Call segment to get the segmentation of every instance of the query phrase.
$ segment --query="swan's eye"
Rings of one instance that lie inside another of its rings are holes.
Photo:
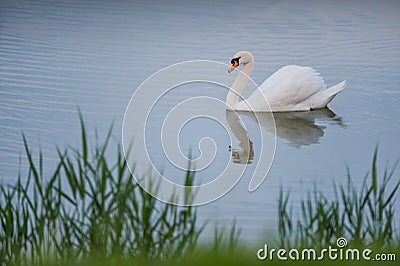
[[[235,68],[239,66],[239,59],[242,57],[236,57],[238,58],[233,58],[231,61],[231,63],[232,65],[228,71],[228,73],[231,73]]]
[[[236,58],[234,58],[231,60],[231,64],[234,65],[235,64],[239,65],[239,61],[240,57]]]

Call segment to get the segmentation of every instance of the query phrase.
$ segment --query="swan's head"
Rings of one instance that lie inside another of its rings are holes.
[[[231,62],[232,65],[228,71],[228,73],[230,73],[237,67],[242,64],[245,65],[251,63],[255,62],[254,61],[253,55],[249,52],[245,51],[241,51],[237,53],[236,53],[232,59]]]

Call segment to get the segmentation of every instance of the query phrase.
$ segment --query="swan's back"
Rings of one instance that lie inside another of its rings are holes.
[[[250,105],[254,111],[272,111],[276,112],[283,111],[302,111],[324,107],[332,100],[334,96],[344,88],[345,82],[339,84],[326,90],[326,86],[322,77],[317,71],[309,67],[302,67],[294,65],[290,65],[281,68],[263,82],[259,88],[247,99],[247,103]],[[238,110],[249,110],[246,103],[242,102],[238,105]],[[266,104],[265,99],[269,102],[270,109],[266,108]]]
[[[265,96],[273,111],[309,110],[309,108],[303,106],[305,101],[313,95],[326,88],[324,81],[320,74],[310,67],[302,67],[293,65],[289,65],[280,69],[263,82],[259,89],[259,91]]]

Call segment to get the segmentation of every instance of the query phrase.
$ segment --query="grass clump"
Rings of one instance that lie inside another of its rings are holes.
[[[115,162],[110,163],[106,153],[111,137],[111,128],[102,144],[97,141],[92,149],[89,144],[85,126],[81,114],[81,148],[70,148],[63,150],[58,149],[58,163],[53,173],[48,177],[43,175],[43,157],[41,151],[36,161],[24,136],[25,151],[29,164],[29,171],[26,179],[19,178],[15,184],[7,185],[0,183],[0,265],[43,265],[50,260],[56,263],[77,263],[88,258],[97,258],[101,260],[111,258],[133,261],[147,260],[164,261],[179,257],[183,254],[191,254],[204,226],[197,226],[197,211],[192,207],[179,207],[159,202],[139,187],[127,169],[127,165],[120,146],[118,145]],[[193,172],[187,171],[187,182],[193,181]]]
[[[324,248],[335,243],[338,238],[345,237],[350,245],[358,247],[373,247],[383,250],[395,250],[400,248],[400,232],[395,223],[395,195],[400,185],[400,179],[393,179],[397,162],[391,171],[385,170],[382,178],[378,180],[377,165],[377,159],[378,149],[376,148],[374,153],[370,172],[366,173],[360,188],[353,183],[349,170],[347,170],[347,180],[345,185],[334,185],[334,199],[329,199],[315,187],[313,191],[309,192],[304,200],[300,201],[299,220],[293,221],[293,207],[289,207],[289,193],[285,193],[281,190],[278,202],[278,215],[279,241],[280,246],[289,248],[294,247],[307,247]]]

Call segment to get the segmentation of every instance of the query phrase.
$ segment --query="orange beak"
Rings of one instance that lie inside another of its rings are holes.
[[[237,66],[238,68],[238,64],[239,65],[237,61],[234,61],[234,62],[228,71],[228,73],[231,73]]]

